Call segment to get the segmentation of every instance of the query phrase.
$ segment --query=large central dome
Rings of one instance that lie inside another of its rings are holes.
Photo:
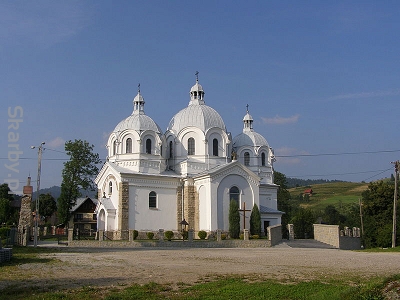
[[[196,84],[191,88],[190,93],[191,99],[188,106],[177,113],[171,120],[167,129],[172,131],[178,133],[183,129],[187,127],[196,127],[205,132],[211,128],[219,128],[226,132],[226,128],[222,118],[217,111],[210,107],[205,104],[204,99],[204,91],[202,87],[196,79]]]

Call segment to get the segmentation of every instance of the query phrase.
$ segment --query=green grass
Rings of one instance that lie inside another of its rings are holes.
[[[357,203],[363,191],[365,191],[368,187],[368,183],[340,182],[334,182],[332,183],[316,184],[311,186],[313,194],[310,198],[310,202],[302,202],[302,206],[303,206],[315,209],[324,209],[328,205],[333,205],[337,207],[348,204]],[[297,199],[299,194],[302,194],[307,187],[297,187],[289,189],[292,199]]]

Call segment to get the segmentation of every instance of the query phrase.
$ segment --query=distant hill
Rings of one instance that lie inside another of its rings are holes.
[[[290,188],[289,191],[293,200],[299,200],[302,206],[317,209],[322,209],[329,205],[333,205],[339,207],[346,204],[357,203],[361,197],[362,192],[368,189],[368,183],[341,182],[333,182],[318,184],[312,184],[307,186],[307,188],[304,186],[300,187]],[[309,188],[311,188],[313,192],[308,201],[301,200],[300,195],[303,195],[304,191]]]
[[[316,179],[315,180],[309,179],[304,179],[292,178],[288,177],[287,180],[287,184],[288,188],[301,187],[308,186],[316,184],[329,183],[338,182],[342,182],[344,181],[338,180],[334,180]]]
[[[57,186],[53,186],[49,188],[40,189],[40,194],[49,194],[53,196],[56,200],[61,194],[61,187]],[[81,192],[83,197],[87,196],[93,198],[95,197],[96,193],[95,191],[88,191],[82,190]],[[33,194],[33,199],[36,199],[36,190]]]

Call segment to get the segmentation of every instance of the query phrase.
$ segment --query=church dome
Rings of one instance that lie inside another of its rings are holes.
[[[203,104],[204,105],[190,105],[179,112],[173,117],[169,123],[168,130],[178,133],[183,129],[187,127],[196,127],[205,132],[209,129],[216,127],[226,131],[226,128],[222,118],[217,111],[207,105]]]
[[[260,134],[254,131],[253,126],[253,121],[254,121],[248,110],[248,104],[247,106],[247,110],[246,114],[243,119],[244,126],[243,128],[243,132],[235,137],[234,136],[233,143],[233,147],[235,148],[239,148],[243,146],[247,146],[256,147],[266,146],[269,147],[267,142],[265,138]]]
[[[203,88],[199,83],[197,77],[196,84],[190,89],[190,95],[191,99],[188,106],[177,113],[171,120],[167,129],[178,133],[183,129],[187,127],[196,127],[205,132],[211,128],[219,128],[226,132],[226,127],[222,118],[217,111],[210,107],[205,104],[204,99],[204,92]]]
[[[142,131],[150,130],[162,135],[162,131],[159,126],[155,123],[153,119],[146,115],[144,111],[144,106],[145,102],[143,97],[140,92],[140,84],[138,92],[133,101],[134,110],[130,116],[123,120],[115,127],[114,132],[121,132],[125,130],[129,130]]]
[[[144,114],[133,114],[123,120],[115,127],[114,132],[121,132],[125,130],[129,130],[144,131],[149,130],[153,131],[157,133],[162,133],[162,131],[159,126],[155,123],[153,119],[148,116]]]
[[[267,146],[268,148],[268,144],[265,138],[260,134],[256,132],[252,131],[248,131],[240,134],[233,138],[233,147],[238,148],[242,147],[243,146],[249,146],[254,147]]]

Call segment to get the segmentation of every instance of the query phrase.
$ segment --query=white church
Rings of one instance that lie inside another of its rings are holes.
[[[98,188],[98,202],[95,212],[97,216],[97,229],[112,233],[113,239],[126,239],[129,230],[148,231],[168,230],[179,231],[183,230],[182,223],[187,223],[186,229],[201,230],[212,232],[218,230],[229,231],[229,208],[231,199],[237,201],[241,212],[241,229],[249,227],[250,211],[256,203],[261,213],[262,233],[269,226],[280,225],[283,212],[277,210],[277,192],[278,186],[273,183],[273,164],[275,160],[273,150],[263,136],[253,130],[253,119],[248,110],[243,119],[243,131],[233,138],[226,128],[223,120],[218,112],[206,104],[204,91],[197,78],[195,84],[190,90],[190,97],[188,105],[173,116],[164,133],[154,120],[146,114],[144,108],[145,102],[140,90],[133,101],[133,113],[118,124],[110,135],[107,143],[108,155],[106,162],[95,180]]]

